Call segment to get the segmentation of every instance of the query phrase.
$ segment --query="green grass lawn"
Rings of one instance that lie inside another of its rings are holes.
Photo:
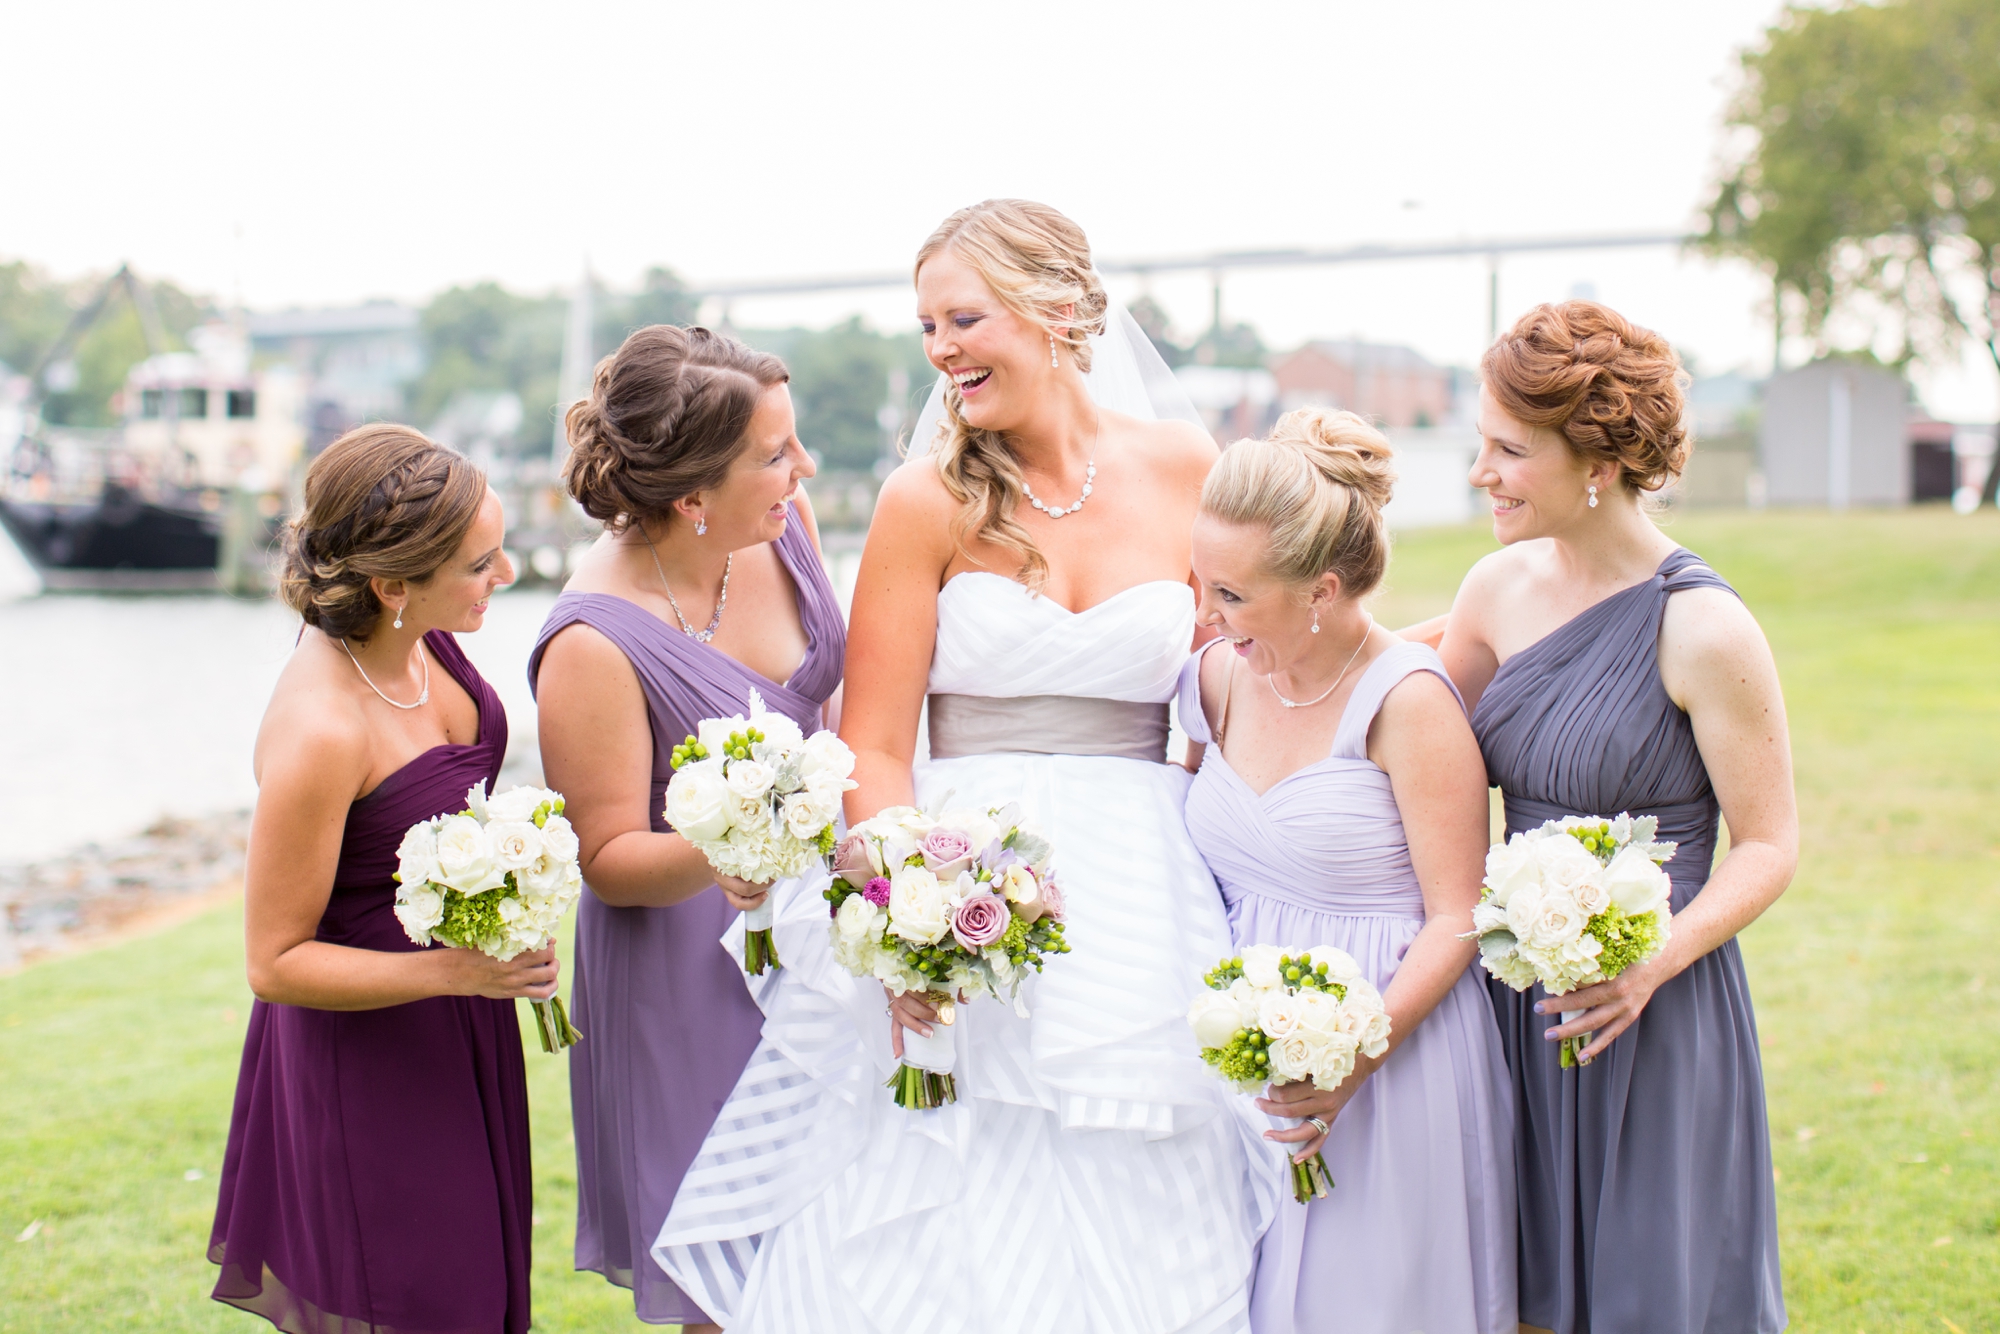
[[[1787,1292],[1794,1330],[1868,1334],[2000,1331],[2000,955],[2000,792],[2000,515],[1963,518],[1936,509],[1883,515],[1678,515],[1669,529],[1736,584],[1769,633],[1787,687],[1803,820],[1804,856],[1795,887],[1744,937],[1767,1063]],[[248,1001],[240,960],[240,910],[227,908],[156,936],[0,977],[0,1332],[269,1328],[205,1298],[213,1273],[203,1258]],[[575,1197],[564,1060],[529,1051],[536,1171],[536,1326],[561,1331],[637,1328],[626,1293],[567,1267]],[[1481,528],[1404,536],[1378,614],[1391,625],[1443,610],[1466,565],[1493,545]]]

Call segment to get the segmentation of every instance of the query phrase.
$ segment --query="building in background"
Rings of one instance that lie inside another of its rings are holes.
[[[1175,368],[1174,375],[1195,406],[1218,445],[1226,445],[1236,440],[1262,436],[1272,427],[1278,414],[1278,384],[1270,370],[1208,365],[1191,362]]]
[[[159,354],[140,362],[128,375],[123,394],[125,451],[154,477],[183,489],[240,489],[261,492],[285,490],[304,446],[299,375],[288,366],[252,369],[249,343],[239,326],[216,322],[189,332],[192,351]]]
[[[1330,406],[1353,411],[1385,428],[1435,427],[1455,419],[1456,377],[1452,369],[1436,365],[1411,348],[1352,340],[1317,341],[1271,359],[1270,370],[1276,382],[1280,412],[1306,406]]]
[[[1901,505],[1912,500],[1912,467],[1909,428],[1913,408],[1910,386],[1900,375],[1875,365],[1847,359],[1824,359],[1770,377],[1764,388],[1758,450],[1766,500],[1773,505],[1824,505],[1837,511],[1858,505]]]
[[[374,302],[352,307],[284,311],[250,315],[247,323],[251,349],[258,364],[285,363],[299,374],[304,389],[303,424],[308,432],[308,450],[315,453],[347,429],[364,421],[399,418],[405,410],[406,387],[424,372],[426,361],[418,309],[394,302]]]

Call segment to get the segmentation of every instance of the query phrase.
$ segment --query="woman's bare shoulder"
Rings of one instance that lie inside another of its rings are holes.
[[[261,722],[255,748],[255,764],[261,780],[267,769],[319,771],[332,783],[348,782],[356,791],[366,779],[372,746],[366,713],[348,677],[356,671],[337,645],[308,629],[281,672]]]

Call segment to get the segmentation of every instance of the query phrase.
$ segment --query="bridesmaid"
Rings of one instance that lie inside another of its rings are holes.
[[[500,504],[475,466],[404,425],[363,426],[334,442],[308,469],[302,513],[289,524],[281,595],[306,623],[262,721],[254,758],[259,788],[246,869],[246,957],[253,1002],[208,1254],[223,1269],[212,1296],[300,1334],[393,1330],[401,1334],[518,1334],[529,1327],[530,1176],[527,1095],[514,998],[554,995],[558,971],[552,948],[500,963],[469,949],[415,946],[393,915],[398,847],[409,825],[462,808],[468,787],[497,780],[508,737],[504,710],[452,637],[480,628],[492,592],[510,581]]]
[[[1302,1159],[1323,1149],[1335,1191],[1301,1208],[1286,1200],[1260,1246],[1250,1306],[1254,1334],[1454,1332],[1512,1334],[1516,1328],[1512,1127],[1504,1061],[1484,988],[1469,968],[1476,949],[1465,940],[1481,879],[1489,815],[1476,742],[1436,653],[1374,625],[1362,603],[1380,584],[1389,553],[1382,511],[1393,483],[1388,442],[1354,413],[1307,409],[1286,414],[1268,440],[1240,441],[1224,452],[1204,485],[1193,547],[1202,625],[1221,632],[1184,670],[1179,706],[1197,776],[1186,799],[1189,829],[1225,894],[1235,944],[1344,948],[1383,992],[1392,1020],[1391,1049],[1328,1091],[1307,1082],[1273,1087],[1261,1109],[1303,1124],[1266,1134]]]
[[[1495,534],[1505,546],[1471,570],[1451,611],[1441,655],[1469,704],[1490,779],[1502,788],[1510,834],[1563,814],[1654,815],[1679,852],[1668,864],[1675,921],[1671,944],[1651,962],[1558,1000],[1491,985],[1515,1090],[1520,1212],[1520,1309],[1524,1325],[1569,1334],[1617,1330],[1640,1334],[1765,1334],[1785,1327],[1763,1081],[1754,1017],[1737,935],[1777,899],[1796,868],[1798,833],[1784,705],[1772,655],[1754,619],[1721,577],[1655,527],[1641,499],[1678,475],[1688,456],[1683,373],[1667,341],[1595,303],[1577,301],[1535,308],[1484,356],[1479,425],[1483,441],[1470,481],[1491,493]],[[1556,1039],[1588,1032],[1583,1069],[1561,1070]],[[1712,868],[1719,814],[1729,822],[1730,852]]]
[[[765,887],[715,875],[702,855],[667,827],[663,814],[671,750],[701,719],[746,711],[750,690],[812,732],[838,686],[846,641],[840,609],[821,562],[811,512],[799,484],[816,470],[797,437],[784,364],[705,328],[654,326],[639,330],[598,366],[591,396],[569,410],[566,486],[585,511],[607,525],[549,615],[528,666],[539,703],[542,762],[580,836],[585,884],[575,946],[574,1018],[586,1039],[570,1052],[579,1191],[576,1264],[632,1290],[641,1321],[718,1330],[649,1255],[684,1174],[757,1044],[763,1020],[736,962],[718,943],[739,910],[763,902]]]

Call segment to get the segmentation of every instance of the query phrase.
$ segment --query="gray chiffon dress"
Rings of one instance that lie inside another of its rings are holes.
[[[1489,986],[1514,1087],[1519,1213],[1519,1315],[1522,1323],[1566,1334],[1765,1334],[1784,1328],[1771,1156],[1757,1030],[1740,949],[1732,938],[1660,988],[1638,1020],[1587,1068],[1560,1069],[1557,1045],[1541,1036],[1560,1017],[1535,1013],[1540,987],[1519,994],[1494,980]],[[1503,791],[1509,835],[1561,815],[1654,815],[1679,852],[1667,865],[1676,913],[1702,891],[1716,847],[1719,807],[1687,715],[1669,699],[1658,671],[1657,640],[1668,597],[1697,587],[1734,590],[1691,552],[1676,548],[1649,580],[1601,601],[1503,664],[1471,715],[1492,782]]]
[[[575,1265],[632,1290],[638,1319],[655,1324],[700,1323],[710,1318],[648,1254],[690,1164],[757,1045],[763,1019],[736,961],[719,943],[736,914],[715,886],[671,907],[617,907],[603,902],[586,885],[579,908],[572,974],[572,1014],[584,1037],[569,1055],[579,1194]],[[645,693],[654,747],[650,808],[655,832],[669,831],[663,812],[671,749],[703,719],[744,712],[751,689],[809,734],[820,727],[820,709],[841,681],[846,633],[836,596],[803,524],[795,512],[775,546],[796,587],[799,613],[809,641],[804,659],[786,683],[778,684],[621,597],[566,591],[552,607],[528,666],[532,687],[549,640],[571,624],[587,624],[617,645],[630,660]]]

